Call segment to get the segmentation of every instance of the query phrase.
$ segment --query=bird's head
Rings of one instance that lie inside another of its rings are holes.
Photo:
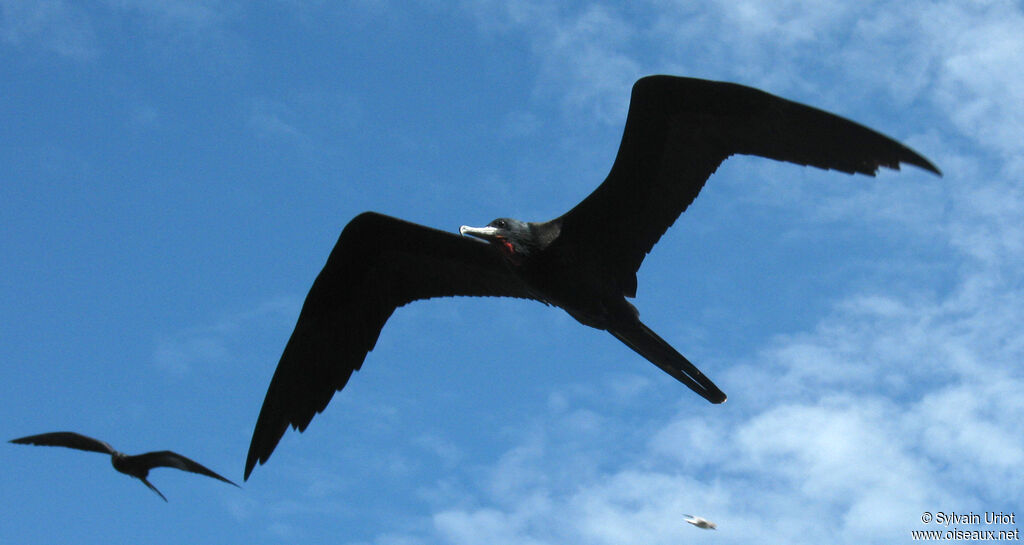
[[[521,258],[529,254],[536,246],[536,236],[531,225],[525,222],[509,218],[498,218],[483,227],[476,227],[464,226],[460,227],[460,234],[473,236],[484,240],[500,248],[505,256],[511,258]]]

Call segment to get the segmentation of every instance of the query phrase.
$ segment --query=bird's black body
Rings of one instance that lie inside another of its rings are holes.
[[[691,363],[640,321],[636,309],[625,299],[637,295],[636,273],[648,251],[697,196],[706,180],[730,154],[747,154],[849,173],[872,175],[881,167],[898,169],[901,162],[939,173],[924,157],[888,137],[835,115],[736,84],[667,76],[652,76],[639,80],[634,86],[621,146],[607,179],[568,213],[547,222],[528,223],[503,217],[482,228],[462,227],[461,233],[484,239],[488,244],[370,212],[359,215],[346,226],[309,293],[272,380],[254,431],[245,468],[246,479],[257,462],[265,463],[289,425],[302,431],[361,365],[394,309],[415,300],[445,296],[501,296],[529,298],[562,308],[581,323],[606,331],[714,404],[727,397]]]
[[[211,477],[236,486],[236,484],[193,460],[171,451],[158,451],[135,455],[127,455],[112,448],[108,443],[73,432],[52,432],[10,440],[11,443],[45,446],[57,446],[101,453],[110,455],[112,466],[118,471],[136,478],[166,501],[166,497],[147,480],[149,471],[156,467],[170,467]]]
[[[639,320],[639,312],[626,299],[627,288],[635,292],[635,273],[624,282],[609,273],[615,271],[604,262],[578,250],[579,246],[559,244],[565,217],[543,223],[527,223],[508,218],[499,218],[482,228],[462,227],[459,232],[490,241],[498,250],[509,269],[525,284],[536,299],[564,309],[580,323],[607,331],[632,349],[711,402],[720,403],[726,400],[726,395],[697,368]]]

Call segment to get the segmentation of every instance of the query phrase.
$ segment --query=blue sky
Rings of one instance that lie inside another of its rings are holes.
[[[923,512],[1023,511],[1024,332],[1024,108],[1024,10],[1018,2],[686,2],[576,3],[557,8],[540,1],[481,2],[114,0],[89,2],[0,0],[0,257],[1,428],[5,439],[64,429],[96,436],[127,452],[174,449],[239,482],[254,420],[302,300],[344,225],[361,211],[374,210],[453,232],[503,215],[544,221],[569,209],[602,181],[617,149],[632,82],[645,74],[666,73],[740,82],[844,115],[906,142],[944,170],[941,180],[915,168],[858,178],[743,157],[726,162],[643,265],[636,304],[645,322],[700,366],[730,397],[713,407],[602,332],[586,329],[560,310],[520,301],[459,299],[416,303],[396,311],[362,369],[304,434],[288,433],[267,465],[258,467],[242,490],[166,468],[150,474],[168,504],[94,454],[7,444],[2,446],[1,543],[335,543],[367,545],[750,543],[909,543]],[[686,525],[682,512],[717,522],[714,534]]]

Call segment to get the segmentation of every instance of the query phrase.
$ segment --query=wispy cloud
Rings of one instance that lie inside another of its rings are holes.
[[[517,0],[510,2],[475,2],[468,5],[484,32],[494,33],[513,32],[525,34],[529,39],[533,53],[542,64],[537,89],[539,93],[557,96],[564,109],[575,116],[605,123],[620,123],[625,113],[626,104],[621,91],[629,88],[640,72],[640,66],[630,52],[636,31],[632,23],[613,8],[592,4],[577,8],[530,0]]]
[[[280,103],[259,99],[251,100],[248,121],[249,125],[260,138],[278,138],[291,139],[308,144],[310,138],[301,132],[293,123],[287,120],[290,116],[287,108]]]
[[[250,309],[230,314],[211,324],[199,326],[164,336],[157,339],[152,362],[159,368],[173,375],[182,376],[194,371],[198,367],[218,367],[251,357],[246,348],[256,331],[267,327],[278,328],[292,320],[297,313],[301,303],[299,299],[290,297],[281,297],[267,300]]]
[[[84,10],[74,4],[58,0],[40,0],[27,2],[19,0],[0,0],[0,36],[5,43],[23,48],[37,48],[76,60],[90,60],[98,55],[99,49],[94,28]]]
[[[132,12],[186,29],[198,30],[218,23],[225,17],[227,13],[236,9],[231,1],[219,0],[107,0],[107,4],[113,8],[127,12]]]
[[[180,42],[183,33],[195,37],[201,35],[207,40],[220,34],[218,28],[228,14],[242,8],[220,0],[176,0],[164,1],[142,0],[108,0],[97,5],[84,5],[62,0],[0,0],[0,37],[5,43],[27,49],[40,49],[79,61],[93,60],[102,53],[103,47],[97,27],[114,17],[130,16],[128,23],[136,26],[138,39],[150,38],[154,31],[171,42]]]

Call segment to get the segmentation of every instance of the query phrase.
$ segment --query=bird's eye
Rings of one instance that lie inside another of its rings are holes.
[[[494,222],[494,226],[503,229],[507,227],[506,221],[504,220],[497,220]]]

